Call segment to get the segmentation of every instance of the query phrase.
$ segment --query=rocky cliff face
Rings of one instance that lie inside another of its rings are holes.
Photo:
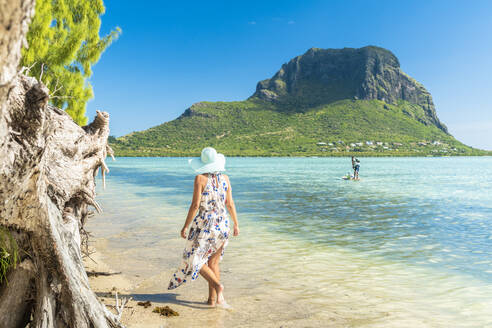
[[[376,99],[392,104],[397,104],[400,99],[420,106],[426,115],[418,117],[420,121],[427,125],[434,125],[447,133],[447,127],[439,121],[430,93],[419,83],[410,77],[401,70],[399,61],[390,51],[378,47],[370,46],[361,48],[325,49],[311,48],[304,54],[294,58],[282,66],[280,70],[271,78],[258,83],[256,91],[251,98],[258,98],[279,104],[281,109],[303,111],[313,107],[344,99],[354,99],[367,100]]]

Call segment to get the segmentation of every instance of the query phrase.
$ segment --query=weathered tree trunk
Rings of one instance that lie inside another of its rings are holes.
[[[8,133],[5,114],[6,108],[6,98],[12,82],[16,75],[19,61],[21,56],[21,46],[26,43],[25,36],[27,32],[30,21],[34,13],[34,0],[0,0],[0,140],[5,140]],[[6,157],[6,147],[2,147],[4,142],[0,141],[0,160]]]
[[[34,3],[30,0],[0,0],[0,225],[7,228],[14,236],[22,250],[21,263],[9,274],[10,284],[0,285],[0,327],[25,327],[31,318],[30,327],[121,327],[117,316],[106,309],[91,290],[82,260],[80,231],[89,213],[89,205],[101,210],[95,201],[95,176],[100,167],[105,172],[107,168],[104,161],[108,151],[109,117],[107,113],[98,112],[93,122],[82,129],[63,111],[49,105],[49,91],[39,80],[19,74],[17,70],[21,48],[33,10]]]
[[[28,322],[29,322],[33,307],[34,298],[32,294],[32,287],[34,283],[35,271],[33,263],[30,259],[25,259],[18,267],[9,274],[8,281],[8,288],[2,288],[0,291],[0,312],[2,315],[0,326],[5,327],[25,327]]]

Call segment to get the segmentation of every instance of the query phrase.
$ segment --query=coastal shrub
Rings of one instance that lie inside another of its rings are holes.
[[[18,247],[16,242],[11,233],[7,230],[3,228],[0,228],[0,286],[4,283],[8,283],[7,279],[7,275],[10,269],[15,269],[18,262]]]

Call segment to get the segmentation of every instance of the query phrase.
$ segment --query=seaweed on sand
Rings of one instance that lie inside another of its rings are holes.
[[[142,306],[144,306],[144,308],[147,308],[151,306],[152,305],[150,301],[147,301],[143,302],[141,301],[137,303],[137,305]]]
[[[168,317],[175,316],[179,316],[179,314],[178,312],[173,310],[168,306],[163,306],[165,307],[155,307],[153,311],[154,313],[158,313],[161,315]]]

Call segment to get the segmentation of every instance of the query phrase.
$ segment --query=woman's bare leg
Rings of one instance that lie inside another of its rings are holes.
[[[220,259],[221,253],[222,255],[223,246],[222,246],[209,258],[208,263],[209,268],[213,271],[218,280],[220,281],[220,269],[219,265]],[[214,306],[217,299],[217,294],[215,289],[212,284],[209,283],[209,295],[207,303],[210,305]]]
[[[222,294],[224,287],[220,284],[220,280],[215,276],[215,274],[206,263],[201,267],[200,273],[215,290],[215,291],[217,295],[217,299],[222,298],[223,300]],[[221,303],[219,300],[217,303]]]

